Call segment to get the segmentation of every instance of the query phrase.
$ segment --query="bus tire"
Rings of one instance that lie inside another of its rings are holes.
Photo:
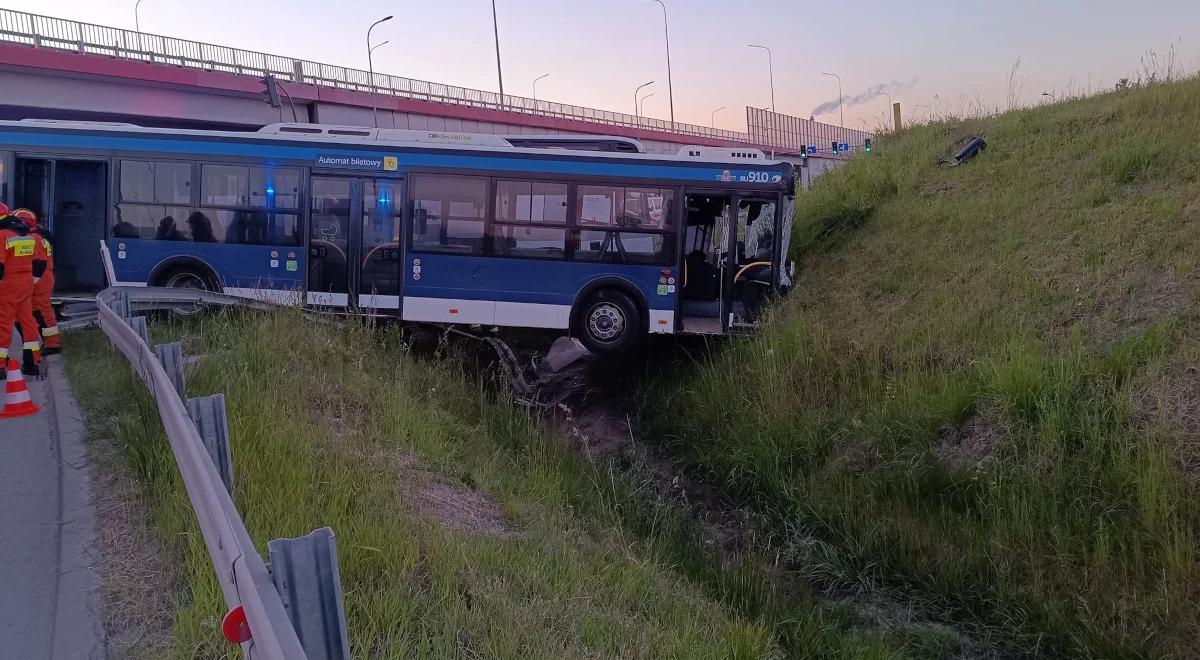
[[[214,274],[206,268],[198,265],[179,265],[168,268],[155,278],[154,285],[159,287],[172,288],[195,289],[207,291],[219,291]],[[187,316],[197,313],[203,308],[199,305],[179,305],[169,308],[174,316]]]
[[[643,323],[641,310],[626,293],[614,288],[603,288],[589,295],[576,316],[575,334],[588,350],[596,354],[616,353],[630,349],[637,343],[642,333]]]

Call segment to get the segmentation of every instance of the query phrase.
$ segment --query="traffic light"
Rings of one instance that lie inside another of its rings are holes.
[[[832,147],[831,152],[835,155],[839,153],[839,145],[837,141],[836,140],[832,142]]]
[[[866,138],[864,144],[864,152],[871,152],[873,148],[872,139],[870,138]]]
[[[264,92],[266,96],[264,100],[272,106],[277,108],[281,106],[280,96],[279,95],[278,84],[276,80],[272,75],[268,74],[261,81],[265,88]]]
[[[807,145],[802,144],[801,147],[800,153],[802,159],[807,159],[808,157],[808,149]]]

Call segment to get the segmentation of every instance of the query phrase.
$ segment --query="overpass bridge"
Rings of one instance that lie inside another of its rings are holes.
[[[806,180],[849,156],[831,153],[832,142],[858,146],[872,134],[747,106],[747,132],[738,132],[523,97],[418,80],[300,59],[8,10],[0,10],[0,87],[6,90],[0,105],[0,119],[33,118],[124,121],[148,126],[253,130],[270,123],[288,121],[367,126],[390,128],[472,133],[606,135],[639,139],[649,153],[676,153],[682,145],[755,148],[797,162],[803,145],[817,145],[818,151],[807,159]],[[264,102],[264,77],[276,80],[281,100],[277,107]]]

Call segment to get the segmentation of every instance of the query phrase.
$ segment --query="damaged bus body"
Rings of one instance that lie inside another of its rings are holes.
[[[252,132],[159,129],[123,124],[28,120],[0,123],[0,201],[36,211],[56,234],[61,290],[96,291],[105,282],[97,241],[108,247],[117,284],[205,288],[239,296],[431,323],[566,329],[597,353],[626,349],[648,333],[724,334],[755,325],[762,299],[790,284],[785,266],[794,186],[792,165],[768,160],[759,150],[725,147],[683,147],[677,156],[518,147],[497,136],[281,123]]]

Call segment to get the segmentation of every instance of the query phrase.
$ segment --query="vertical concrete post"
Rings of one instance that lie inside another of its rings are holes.
[[[231,449],[229,439],[228,421],[224,398],[222,393],[206,397],[189,398],[186,403],[188,413],[209,455],[229,494],[233,495],[233,478]]]
[[[177,342],[154,346],[154,352],[164,370],[172,381],[178,394],[182,400],[185,396],[185,384],[184,365],[182,357],[181,345]]]
[[[275,585],[306,655],[309,660],[349,660],[350,654],[335,536],[329,527],[315,530],[306,536],[294,539],[276,539],[268,542],[269,570]]]
[[[893,109],[894,131],[899,132],[902,126],[901,115],[901,106],[899,102],[893,102]]]

